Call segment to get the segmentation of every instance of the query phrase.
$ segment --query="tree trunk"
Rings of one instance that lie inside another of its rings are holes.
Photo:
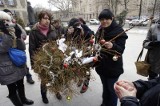
[[[140,4],[139,13],[139,20],[141,16],[142,4],[142,0],[140,0]]]

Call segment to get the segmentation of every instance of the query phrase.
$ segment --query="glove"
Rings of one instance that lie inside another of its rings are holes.
[[[6,28],[5,24],[3,20],[0,20],[0,30],[4,33],[9,35],[9,32]]]
[[[19,37],[21,40],[21,36],[22,32],[20,28],[19,28],[17,24],[16,25],[14,28],[15,28],[15,34],[18,40]]]
[[[159,46],[160,46],[160,41],[153,41],[155,42],[151,42],[150,41],[149,46],[156,46],[154,47]]]

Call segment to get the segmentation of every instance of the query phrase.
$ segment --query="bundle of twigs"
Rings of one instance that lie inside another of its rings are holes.
[[[71,55],[71,59],[67,61],[65,59],[70,56],[70,53],[74,51],[73,49],[80,51],[84,51],[82,53],[83,56],[85,54],[86,50],[86,45],[88,44],[84,44],[80,46],[79,43],[72,43],[72,41],[70,40],[65,41],[65,44],[68,46],[65,52],[62,52],[58,47],[57,41],[49,41],[49,42],[44,44],[35,54],[33,58],[34,58],[34,65],[33,67],[35,72],[37,73],[44,84],[47,84],[48,90],[54,93],[60,92],[66,96],[71,96],[76,93],[77,93],[77,90],[75,86],[78,82],[78,81],[83,79],[87,74],[85,73],[90,73],[90,67],[93,65],[91,64],[82,64],[80,60],[80,57],[78,58],[73,55]]]

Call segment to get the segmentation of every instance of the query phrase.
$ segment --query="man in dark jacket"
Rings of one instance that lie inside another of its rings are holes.
[[[66,28],[61,25],[61,21],[57,19],[58,20],[54,20],[51,24],[55,27],[57,35],[58,35],[58,38],[64,37],[64,35],[66,32]]]
[[[35,18],[34,11],[32,7],[30,2],[27,2],[27,9],[29,22],[29,25],[34,25],[35,23]]]
[[[116,95],[113,87],[114,83],[118,80],[119,76],[123,73],[123,66],[122,55],[124,51],[125,47],[126,39],[129,37],[125,34],[127,33],[124,33],[120,36],[112,41],[109,40],[111,40],[124,31],[116,22],[114,19],[114,16],[112,12],[108,9],[105,9],[100,13],[99,18],[101,25],[96,34],[96,42],[102,44],[103,46],[102,45],[103,50],[114,51],[116,52],[115,53],[113,52],[106,52],[101,50],[100,55],[101,59],[97,62],[96,67],[96,71],[99,75],[101,79],[103,87],[103,92],[102,96],[103,98],[102,105],[100,106],[117,106],[117,99],[118,99]],[[116,54],[117,51],[119,54]],[[117,56],[118,55],[120,56]]]
[[[116,93],[120,100],[121,104],[121,106],[160,106],[160,77],[157,78],[149,81],[136,80],[138,81],[132,82],[121,80],[116,82],[114,86],[115,90]]]

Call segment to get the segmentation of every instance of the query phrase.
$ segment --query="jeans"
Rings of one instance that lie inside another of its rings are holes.
[[[102,96],[103,100],[102,104],[105,106],[117,106],[117,101],[118,99],[116,94],[114,90],[114,83],[119,79],[117,78],[108,78],[104,76],[100,75],[101,80],[103,88],[103,91]]]

